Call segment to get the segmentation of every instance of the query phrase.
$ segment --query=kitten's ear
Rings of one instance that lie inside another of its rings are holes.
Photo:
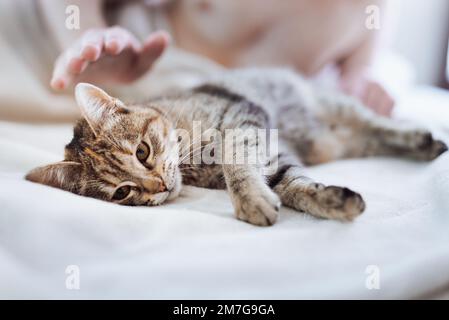
[[[81,110],[82,115],[83,115],[96,135],[102,130],[104,124],[116,120],[116,115],[123,114],[128,112],[121,101],[108,95],[105,91],[93,85],[85,83],[78,83],[75,88],[75,95],[77,103]]]
[[[29,172],[25,177],[25,179],[34,182],[69,191],[73,191],[76,181],[78,181],[81,174],[82,165],[78,162],[66,161],[62,161],[60,162],[36,168]]]

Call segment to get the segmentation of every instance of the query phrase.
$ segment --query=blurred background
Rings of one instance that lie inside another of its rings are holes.
[[[70,120],[80,116],[72,98],[72,91],[56,92],[49,85],[54,62],[62,51],[55,42],[48,41],[53,35],[49,35],[48,26],[36,17],[43,13],[38,4],[47,3],[51,4],[53,0],[0,0],[0,57],[3,69],[0,78],[0,98],[2,102],[0,109],[0,119],[6,120],[47,121]],[[382,37],[386,40],[378,62],[373,69],[375,75],[386,88],[390,90],[397,102],[404,96],[411,97],[409,90],[418,86],[430,86],[434,88],[449,88],[448,46],[449,32],[449,0],[387,0],[387,18],[382,26]],[[222,67],[219,63],[214,66],[210,62],[198,67],[199,61],[185,55],[172,55],[165,60],[165,53],[153,69],[145,75],[143,81],[137,81],[130,86],[121,85],[111,89],[113,94],[137,97],[136,92],[147,95],[150,87],[154,94],[158,94],[167,88],[166,83],[181,79],[188,83],[192,83],[188,73],[195,69],[195,79],[205,74],[204,69],[216,70],[216,66]],[[144,4],[147,9],[138,8],[123,11],[124,18],[128,15],[135,28],[129,27],[131,33],[146,35],[155,30],[148,21],[152,16],[145,13],[150,7],[155,8],[174,3],[196,4],[185,7],[191,19],[201,12],[208,1],[217,9],[223,9],[224,0],[160,0],[130,1],[108,0],[114,7],[130,7],[137,3]],[[247,10],[261,2],[253,0],[245,0],[247,6],[243,9],[242,2],[235,1],[225,10],[237,8],[238,17],[225,12],[220,21],[215,20],[213,12],[201,27],[220,33],[219,22],[232,27],[232,19],[244,20],[245,16],[252,14]],[[357,6],[358,0],[341,0],[337,2],[326,0],[320,0],[322,4],[333,5],[326,13],[330,18],[334,14],[344,16],[345,5]],[[56,35],[62,29],[66,17],[65,6],[72,1],[62,0],[53,3],[63,3],[52,15],[62,17],[61,22],[52,28]],[[312,38],[321,31],[318,22],[315,30],[300,31],[296,43],[300,46],[304,38]],[[341,32],[338,36],[333,35],[329,40],[338,46],[340,41],[344,42],[345,32]],[[442,91],[434,90],[428,97],[443,96]],[[358,10],[364,18],[364,6],[371,2],[366,0]],[[74,0],[75,3],[99,3],[102,1],[92,1]],[[180,46],[185,52],[198,53]],[[278,2],[264,2],[276,7]],[[176,74],[172,72],[176,67],[181,71]],[[356,27],[364,28],[360,20]],[[275,50],[277,45],[271,45],[271,51]],[[200,52],[210,58],[209,52]],[[263,53],[263,48],[253,53]],[[296,4],[293,0],[284,3]],[[304,0],[296,2],[311,3]],[[266,13],[270,8],[260,11]],[[289,33],[281,35],[288,38]],[[220,47],[218,53],[225,51]],[[308,19],[308,12],[303,18]],[[103,87],[103,83],[95,83]],[[372,0],[377,4],[379,0]],[[282,55],[282,48],[278,48]]]
[[[444,87],[448,88],[448,50],[449,28],[449,1],[445,0],[430,0],[426,1],[416,0],[389,0],[392,10],[391,29],[390,42],[391,48],[406,58],[414,68],[415,79],[418,84],[424,84]]]

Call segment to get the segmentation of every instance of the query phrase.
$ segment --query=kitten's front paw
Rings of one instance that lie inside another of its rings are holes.
[[[323,213],[322,216],[326,218],[347,221],[351,221],[365,210],[365,203],[362,197],[357,193],[347,188],[332,186],[326,186],[318,189],[315,196],[317,201],[322,208]]]
[[[240,220],[259,226],[271,226],[277,221],[279,214],[281,203],[277,195],[270,191],[265,191],[267,192],[253,193],[238,198],[235,202],[235,207],[236,217]]]

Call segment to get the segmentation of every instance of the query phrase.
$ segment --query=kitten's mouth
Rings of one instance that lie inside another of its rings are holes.
[[[166,192],[161,192],[153,195],[153,199],[147,201],[146,204],[148,206],[153,206],[162,204],[165,200],[169,197],[170,193],[169,191],[164,191]]]
[[[179,183],[174,182],[168,185],[164,185],[166,186],[165,190],[152,195],[152,199],[147,201],[144,205],[151,206],[160,205],[164,203],[164,202],[168,200],[169,201],[178,197],[179,193],[180,193],[181,187],[180,183]]]
[[[168,195],[167,200],[171,200],[177,198],[179,194],[181,189],[180,185],[179,185],[175,183],[175,184],[172,185],[169,190],[169,197]]]

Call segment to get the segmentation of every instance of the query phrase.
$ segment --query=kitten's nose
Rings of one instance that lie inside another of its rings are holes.
[[[159,192],[164,192],[168,190],[166,185],[165,185],[164,181],[161,180],[160,184],[159,182]]]
[[[152,179],[144,181],[142,181],[143,186],[149,191],[151,192],[155,192],[160,193],[158,192],[163,192],[167,191],[167,188],[162,178],[158,179]]]
[[[159,182],[158,188],[158,192],[163,192],[168,191],[168,189],[164,181],[163,177],[163,173],[165,170],[165,163],[163,162],[159,162],[156,166],[155,168],[156,174],[158,178],[158,184]]]

